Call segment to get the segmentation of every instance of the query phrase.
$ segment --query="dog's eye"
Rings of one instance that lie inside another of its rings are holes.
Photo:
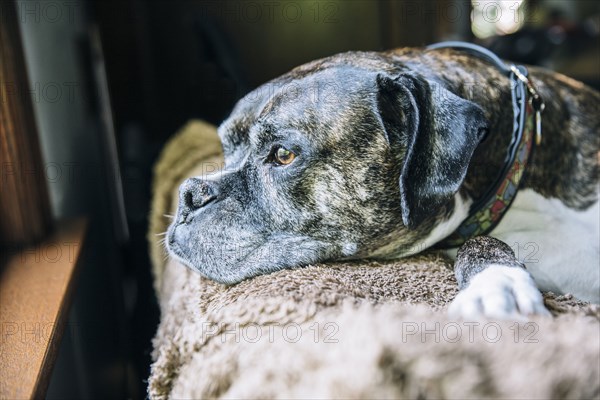
[[[288,165],[293,162],[296,156],[297,155],[293,152],[283,147],[279,147],[275,149],[273,156],[275,162],[280,165]]]

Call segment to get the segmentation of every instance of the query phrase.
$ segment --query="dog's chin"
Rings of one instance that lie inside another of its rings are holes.
[[[198,268],[195,267],[192,263],[177,252],[175,245],[171,244],[171,245],[167,243],[166,248],[168,255],[169,258],[176,261],[181,264],[196,272],[200,272]]]
[[[222,284],[232,285],[253,277],[267,274],[284,269],[292,269],[332,259],[331,251],[336,246],[304,237],[285,235],[278,235],[264,242],[246,241],[234,243],[221,242],[223,243],[207,242],[197,236],[177,235],[177,226],[171,226],[167,234],[166,247],[170,257],[205,277]]]
[[[231,285],[236,284],[252,276],[254,276],[242,273],[242,265],[230,265],[225,269],[223,269],[221,264],[221,269],[219,272],[219,266],[211,260],[203,260],[195,261],[188,258],[180,248],[177,242],[171,242],[167,241],[166,247],[169,257],[193,271],[200,274],[203,277],[224,285]],[[238,273],[231,273],[232,270]]]
[[[248,278],[237,274],[234,275],[230,273],[228,274],[219,273],[215,263],[205,260],[194,261],[181,247],[179,243],[175,238],[174,227],[170,227],[167,235],[167,239],[165,243],[167,252],[170,258],[203,276],[203,277],[225,285],[232,285],[240,282],[246,278]]]
[[[196,259],[191,259],[178,249],[176,245],[169,245],[168,248],[169,257],[184,265],[193,271],[208,279],[224,285],[233,285],[245,280],[261,275],[264,275],[284,269],[288,269],[302,266],[300,262],[296,262],[292,265],[285,263],[267,262],[261,259],[261,255],[259,251],[249,254],[246,259],[236,260],[231,260],[211,258],[205,256],[201,256]]]

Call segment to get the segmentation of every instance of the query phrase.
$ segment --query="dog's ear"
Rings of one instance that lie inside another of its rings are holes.
[[[410,228],[414,228],[431,216],[457,192],[465,177],[473,152],[487,131],[487,122],[482,109],[473,102],[460,98],[438,84],[431,84],[423,78],[408,74],[395,77],[379,74],[377,78],[378,92],[378,107],[387,137],[393,149],[401,148],[405,152],[399,185],[401,200],[403,223]]]

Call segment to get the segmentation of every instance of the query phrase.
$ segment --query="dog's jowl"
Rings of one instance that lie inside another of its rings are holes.
[[[167,248],[172,256],[208,278],[227,284],[274,271],[331,260],[405,257],[437,244],[460,245],[455,268],[461,290],[449,312],[466,317],[486,316],[503,318],[546,313],[539,289],[572,294],[581,299],[600,303],[599,214],[600,94],[575,80],[531,66],[527,73],[515,67],[509,75],[477,55],[457,49],[402,49],[388,52],[351,52],[308,63],[256,89],[238,102],[230,117],[218,128],[225,156],[225,168],[221,173],[189,179],[182,184],[177,214],[168,232]],[[515,83],[522,83],[524,100],[516,99]],[[545,111],[535,102],[537,94],[544,100]]]

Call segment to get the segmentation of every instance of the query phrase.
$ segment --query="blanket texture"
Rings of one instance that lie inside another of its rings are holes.
[[[468,321],[447,319],[445,308],[458,291],[450,261],[440,253],[432,252],[397,261],[340,263],[317,265],[260,276],[229,287],[212,282],[167,257],[160,242],[160,234],[166,230],[176,206],[177,187],[184,178],[214,170],[221,162],[220,145],[213,126],[198,121],[189,123],[167,144],[155,169],[154,195],[149,236],[155,281],[162,317],[154,342],[153,362],[148,390],[150,398],[424,398],[512,398],[527,399],[574,398],[600,398],[600,306],[580,302],[571,297],[544,293],[544,299],[554,318],[534,318],[529,321]]]

